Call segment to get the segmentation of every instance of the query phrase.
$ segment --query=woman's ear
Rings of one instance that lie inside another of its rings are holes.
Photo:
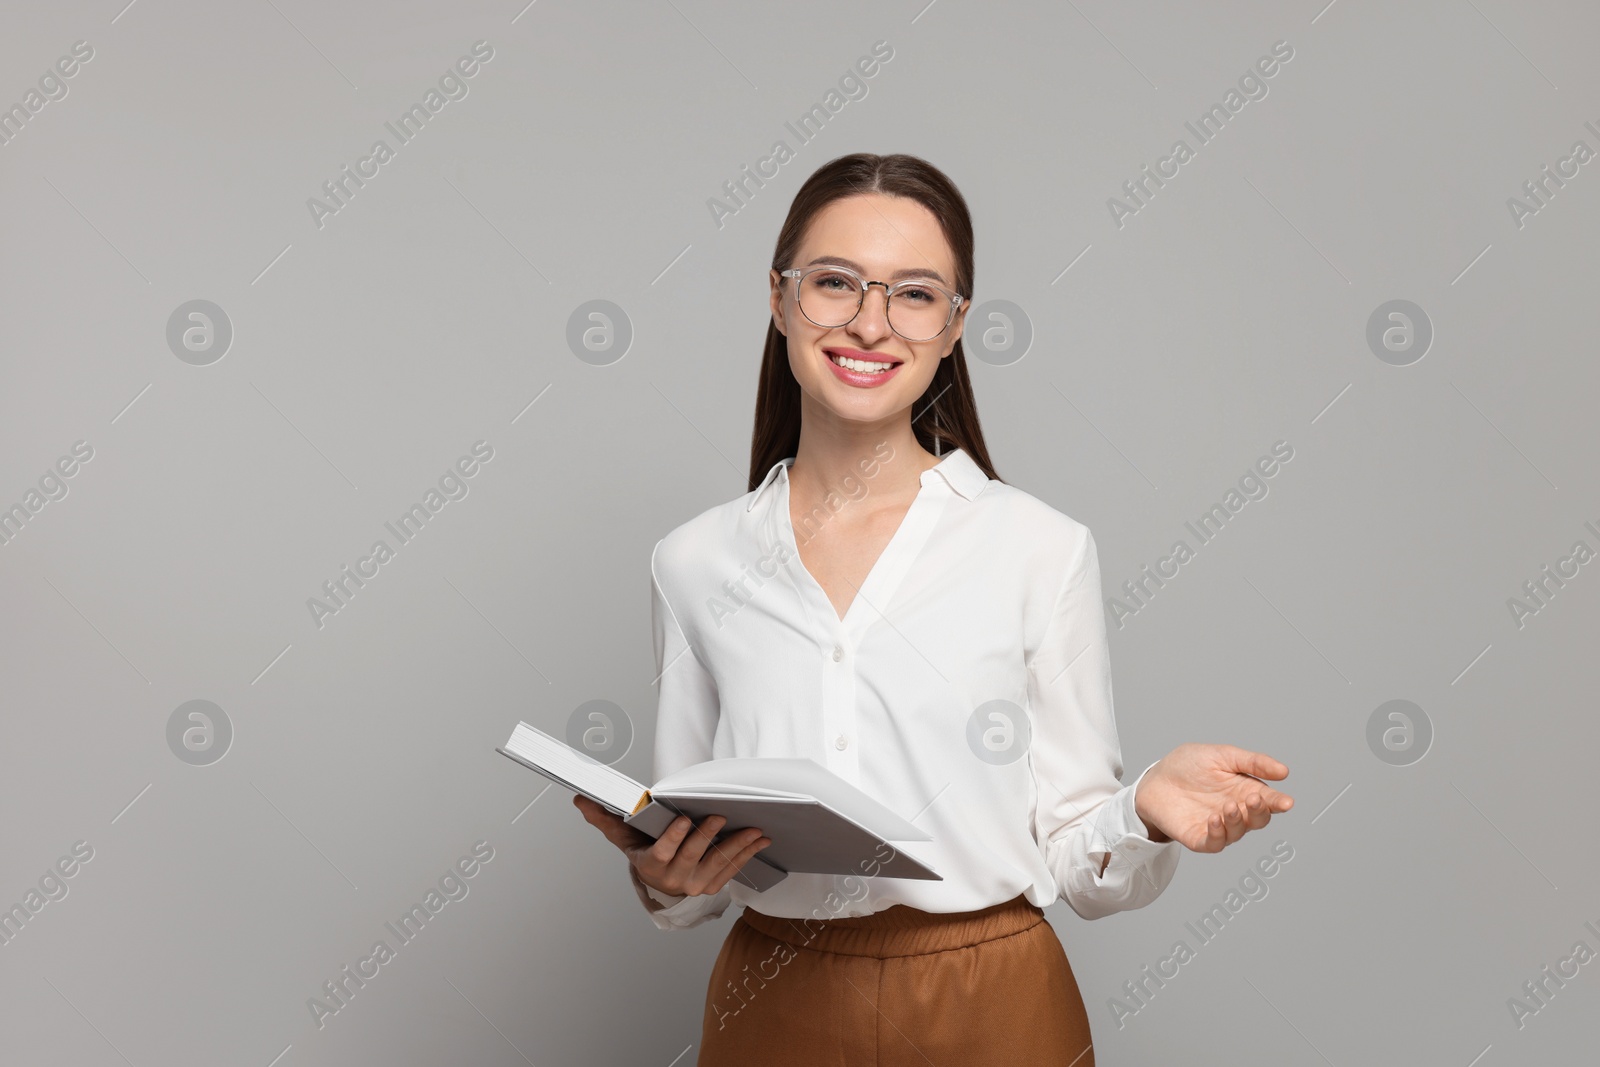
[[[964,302],[962,306],[958,311],[951,324],[950,328],[952,335],[949,347],[941,358],[951,354],[955,346],[960,340],[964,332],[964,325],[966,316],[971,306],[969,302]]]
[[[787,336],[784,327],[782,278],[777,269],[769,270],[770,293],[769,302],[774,324],[780,334]]]

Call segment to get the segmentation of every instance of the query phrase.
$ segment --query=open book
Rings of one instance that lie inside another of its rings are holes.
[[[759,892],[779,883],[789,872],[943,880],[935,871],[891,845],[891,841],[930,841],[931,836],[820,764],[808,758],[728,758],[693,765],[666,776],[649,788],[540,729],[519,722],[505,746],[495,750],[572,791],[588,796],[652,838],[659,837],[680,813],[696,821],[716,813],[728,820],[713,842],[746,827],[758,827],[772,843],[747,862],[733,878]]]

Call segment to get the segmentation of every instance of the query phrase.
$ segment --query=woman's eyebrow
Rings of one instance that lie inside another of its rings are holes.
[[[949,285],[938,271],[926,268],[916,269],[907,268],[897,271],[889,277],[890,282],[910,277],[927,278],[944,285]],[[846,258],[837,256],[820,256],[809,262],[807,266],[830,264],[848,267],[865,276],[868,272],[858,264]]]

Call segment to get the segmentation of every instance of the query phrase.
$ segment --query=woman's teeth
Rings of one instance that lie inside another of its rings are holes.
[[[867,362],[836,355],[830,355],[831,359],[837,364],[845,368],[864,373],[879,373],[887,370],[892,367],[894,363],[878,362]]]

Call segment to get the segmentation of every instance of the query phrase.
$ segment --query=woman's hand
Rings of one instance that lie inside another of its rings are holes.
[[[1294,804],[1293,798],[1264,784],[1260,779],[1283,780],[1288,774],[1287,766],[1269,756],[1230,745],[1186,743],[1166,755],[1143,776],[1135,796],[1135,809],[1150,830],[1152,841],[1176,840],[1195,852],[1219,852],[1251,830],[1265,827],[1273,814],[1287,812]]]
[[[723,816],[708,816],[696,827],[688,816],[678,816],[658,839],[652,839],[588,797],[575,793],[574,802],[588,822],[595,826],[615,845],[626,854],[642,883],[668,895],[710,895],[719,892],[750,858],[771,843],[757,828],[744,828],[713,844],[713,839],[727,821]]]

